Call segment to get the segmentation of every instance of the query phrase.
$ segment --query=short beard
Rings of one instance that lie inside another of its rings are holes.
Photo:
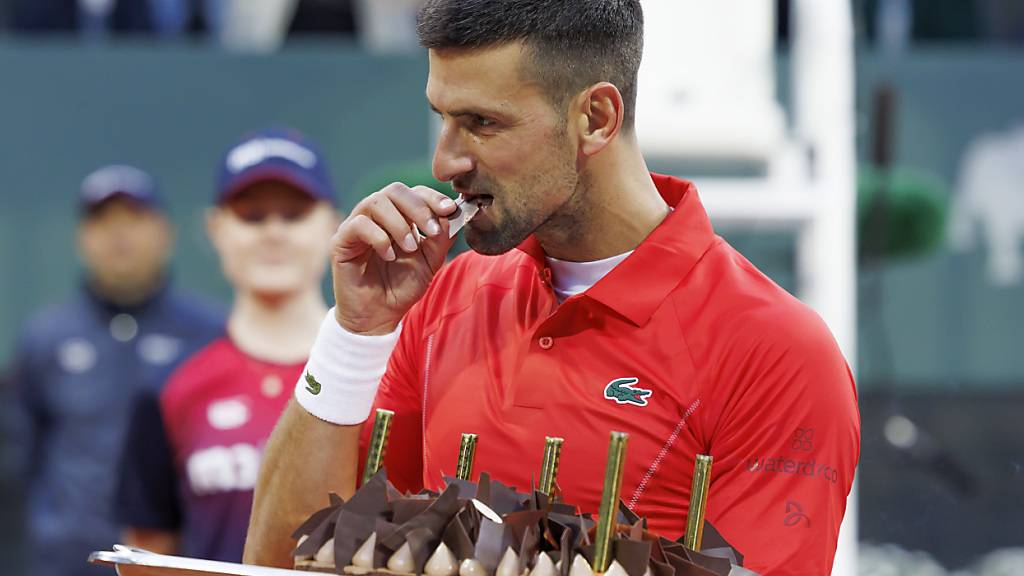
[[[554,162],[540,171],[519,190],[510,190],[498,187],[495,183],[487,181],[480,182],[482,192],[489,190],[500,191],[496,196],[506,205],[501,226],[491,230],[481,230],[468,225],[466,229],[466,242],[475,252],[485,255],[500,255],[514,249],[560,214],[566,207],[574,205],[580,182],[571,148],[564,138],[564,132],[559,132],[560,137],[555,143]],[[534,201],[536,194],[563,194],[569,190],[565,200],[546,213],[536,211],[541,204]]]

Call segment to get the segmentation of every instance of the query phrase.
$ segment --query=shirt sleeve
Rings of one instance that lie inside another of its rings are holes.
[[[171,446],[167,435],[157,393],[143,392],[137,395],[132,412],[122,458],[115,507],[116,517],[121,526],[171,531],[176,531],[181,527],[182,518],[178,478],[175,470]]]
[[[376,396],[373,413],[363,428],[360,450],[360,477],[364,466],[376,408],[387,409],[395,413],[385,455],[385,466],[389,480],[401,491],[417,492],[423,488],[422,439],[423,421],[421,379],[421,369],[424,307],[427,297],[423,297],[406,315],[398,342],[393,350]]]
[[[744,566],[759,573],[786,576],[829,574],[831,570],[840,526],[859,457],[860,423],[853,377],[831,334],[818,317],[809,311],[804,315],[788,315],[785,324],[761,332],[764,336],[721,369],[722,382],[737,382],[719,415],[710,444],[714,460],[706,519],[745,557]]]

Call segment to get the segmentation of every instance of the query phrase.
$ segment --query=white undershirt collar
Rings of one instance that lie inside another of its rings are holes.
[[[600,280],[634,251],[630,251],[625,253],[600,260],[588,262],[571,262],[549,257],[545,257],[552,273],[552,285],[559,303],[563,302],[570,297],[586,291]]]

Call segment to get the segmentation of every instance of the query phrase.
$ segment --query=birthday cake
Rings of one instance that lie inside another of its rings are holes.
[[[427,491],[406,495],[393,488],[382,469],[346,501],[332,494],[329,506],[316,512],[292,534],[299,541],[294,551],[295,569],[355,576],[379,575],[400,576],[590,576],[595,573],[595,521],[587,514],[578,514],[576,507],[535,490],[525,494],[481,474],[478,484],[450,477],[441,493]],[[743,558],[709,524],[705,524],[702,551],[690,550],[680,543],[649,534],[645,523],[620,502],[603,573],[612,576],[732,576],[754,574],[741,567]]]

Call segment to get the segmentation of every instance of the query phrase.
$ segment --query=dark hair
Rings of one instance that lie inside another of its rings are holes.
[[[421,44],[427,49],[460,48],[475,49],[491,47],[520,40],[532,53],[532,61],[527,71],[541,85],[555,106],[564,108],[572,97],[595,82],[608,81],[619,89],[625,105],[623,127],[632,129],[635,111],[637,72],[641,61],[643,42],[643,15],[639,0],[427,0],[419,13],[418,33]]]

